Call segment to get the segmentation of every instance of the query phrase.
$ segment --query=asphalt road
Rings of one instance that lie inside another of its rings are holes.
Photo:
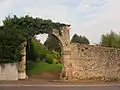
[[[108,86],[110,85],[104,86],[100,85],[102,86],[0,86],[0,90],[120,90],[120,85],[112,85]]]

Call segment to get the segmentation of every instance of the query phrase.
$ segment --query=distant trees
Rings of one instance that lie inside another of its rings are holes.
[[[78,36],[77,34],[74,34],[71,40],[71,42],[83,44],[89,44],[90,43],[88,39],[84,36],[80,36],[82,35]]]
[[[109,47],[120,48],[120,33],[118,34],[112,31],[111,32],[104,35],[102,35],[101,44],[102,46]]]
[[[60,43],[58,39],[54,36],[50,34],[49,34],[47,39],[44,43],[45,46],[48,47],[49,50],[53,50],[59,52],[61,52],[61,48],[59,43]]]

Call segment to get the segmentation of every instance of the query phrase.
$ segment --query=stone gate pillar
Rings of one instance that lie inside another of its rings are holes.
[[[71,56],[71,52],[70,37],[70,30],[69,32],[70,28],[70,25],[66,25],[62,27],[61,30],[61,35],[59,35],[58,30],[53,30],[53,33],[52,34],[56,36],[59,40],[61,44],[62,57],[63,61],[62,59],[63,62],[62,65],[63,63],[62,70],[60,78],[64,80],[71,80],[72,78],[72,67]]]
[[[26,79],[26,75],[27,77],[26,72],[26,50],[27,42],[25,42],[21,44],[22,49],[21,52],[22,57],[20,63],[19,61],[18,73],[19,71],[18,75],[18,79]]]

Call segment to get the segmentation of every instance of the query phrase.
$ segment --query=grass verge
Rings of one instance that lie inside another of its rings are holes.
[[[62,64],[50,64],[43,62],[38,61],[36,62],[29,62],[27,65],[27,75],[29,76],[33,76],[31,75],[35,74],[39,72],[46,71],[57,71],[61,70],[62,66]]]

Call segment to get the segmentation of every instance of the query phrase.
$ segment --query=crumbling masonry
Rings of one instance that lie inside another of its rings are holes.
[[[120,49],[108,48],[100,46],[92,45],[88,45],[76,44],[70,43],[70,30],[69,32],[70,25],[67,25],[62,28],[61,29],[61,35],[60,35],[58,30],[53,30],[52,34],[57,37],[61,44],[62,54],[63,61],[63,65],[61,75],[61,79],[66,80],[80,80],[91,79],[108,80],[119,80],[120,78]],[[23,53],[24,51],[22,61],[20,63],[21,68],[20,69],[19,75],[19,79],[25,79],[26,77],[26,72],[25,68],[26,62],[26,58],[25,60],[26,54],[25,48],[24,46]]]

